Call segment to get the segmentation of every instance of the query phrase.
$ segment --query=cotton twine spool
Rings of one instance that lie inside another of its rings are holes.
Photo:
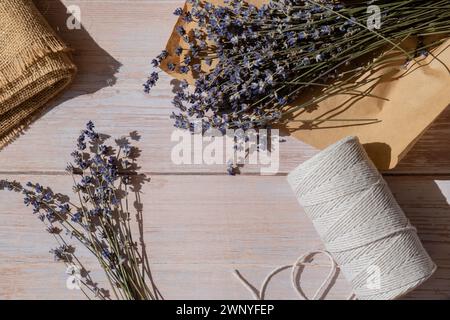
[[[326,249],[332,256],[351,285],[355,294],[358,299],[395,299],[414,289],[431,276],[437,268],[423,247],[417,235],[416,230],[405,216],[382,177],[369,158],[356,137],[347,137],[324,150],[299,166],[288,175],[288,180],[300,203],[311,220],[324,243]],[[374,267],[379,269],[379,286],[367,285],[373,281],[369,278]]]
[[[298,282],[299,275],[306,264],[306,258],[318,254],[325,254],[331,260],[331,270],[312,298],[321,299],[328,288],[338,267],[352,286],[354,296],[359,299],[386,300],[400,297],[417,287],[432,275],[436,267],[419,240],[416,230],[405,216],[382,177],[367,155],[356,137],[347,137],[324,150],[299,166],[288,175],[288,180],[300,203],[311,220],[324,243],[326,250],[315,250],[304,254],[293,264],[279,267],[271,272],[265,279],[259,291],[254,287],[237,271],[235,272],[241,282],[252,292],[256,299],[264,300],[268,285],[273,276],[287,269],[291,269],[292,284],[300,298],[307,299]]]

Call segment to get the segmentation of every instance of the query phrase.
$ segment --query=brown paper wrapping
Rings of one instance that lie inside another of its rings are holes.
[[[286,130],[289,134],[317,148],[322,149],[335,142],[347,136],[358,136],[372,160],[380,170],[394,168],[436,118],[450,103],[450,39],[434,50],[432,54],[426,58],[411,63],[405,68],[402,63],[406,60],[399,55],[398,64],[392,64],[379,70],[375,75],[382,75],[381,79],[370,91],[370,95],[361,98],[353,95],[343,94],[334,95],[319,103],[313,108],[296,113],[282,129]],[[179,18],[166,47],[170,54],[179,46],[186,47],[185,43],[175,31],[176,26],[183,25],[187,31],[194,27],[194,23],[187,24]],[[190,74],[184,75],[168,71],[164,64],[161,68],[177,79],[186,79],[191,84],[194,80],[194,75]],[[247,2],[258,6],[269,1],[266,0],[248,0]],[[179,63],[179,57],[172,55],[167,62]],[[223,4],[223,0],[208,0],[214,4]],[[364,91],[370,85],[358,89]],[[189,5],[185,4],[185,9],[189,9]]]

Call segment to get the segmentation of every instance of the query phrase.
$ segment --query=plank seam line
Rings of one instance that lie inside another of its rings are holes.
[[[148,176],[171,176],[169,175],[178,176],[226,176],[229,175],[225,172],[196,172],[192,171],[180,172],[161,172],[143,171],[139,174],[144,174]],[[450,177],[450,173],[441,173],[425,172],[421,173],[413,172],[382,172],[382,175],[386,177]],[[45,176],[64,176],[69,175],[63,171],[0,171],[0,175],[22,176],[26,175],[35,176],[41,175]],[[245,172],[236,176],[268,176],[266,177],[275,176],[287,176],[288,172],[281,172],[274,175],[262,175],[258,172]]]

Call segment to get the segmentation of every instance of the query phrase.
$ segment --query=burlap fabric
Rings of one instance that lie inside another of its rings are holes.
[[[73,78],[76,72],[76,67],[71,61],[68,47],[59,39],[36,8],[31,0],[0,0],[0,149],[12,140],[34,119],[45,104],[67,86]]]

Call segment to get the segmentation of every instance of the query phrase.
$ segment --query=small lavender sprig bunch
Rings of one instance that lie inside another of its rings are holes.
[[[410,37],[441,36],[450,34],[450,0],[357,0],[348,2],[328,0],[273,0],[259,8],[240,0],[228,0],[225,6],[216,6],[206,1],[188,0],[193,9],[186,12],[180,8],[173,12],[187,23],[193,22],[197,25],[190,31],[179,25],[176,31],[186,43],[186,48],[178,47],[172,52],[164,51],[151,62],[155,68],[164,65],[168,69],[182,74],[192,72],[196,79],[194,87],[182,80],[181,89],[174,98],[173,105],[180,111],[172,114],[176,127],[193,130],[201,119],[203,131],[213,127],[222,131],[228,128],[236,129],[263,128],[275,123],[285,122],[297,111],[306,109],[337,93],[344,93],[355,96],[370,95],[365,91],[359,90],[362,86],[376,84],[378,77],[358,80],[365,72],[390,63],[399,57],[380,59],[382,52],[399,51],[408,61],[429,54],[429,48],[442,42],[442,38],[425,44],[420,41],[418,47],[408,51],[400,46],[401,42]],[[368,11],[368,5],[377,5],[381,11],[381,29],[371,29],[366,25],[373,13]],[[147,93],[158,82],[159,72],[153,72],[144,86]],[[291,104],[301,97],[309,97],[306,102]],[[175,63],[173,57],[179,57],[180,63]]]
[[[75,239],[95,256],[106,275],[116,299],[136,300],[159,299],[160,295],[152,281],[142,236],[139,244],[133,239],[130,209],[130,195],[135,195],[134,205],[137,211],[136,219],[142,224],[142,212],[139,195],[141,186],[146,180],[145,176],[137,174],[137,163],[138,149],[132,146],[127,137],[116,140],[116,148],[106,143],[107,138],[95,131],[94,124],[90,121],[77,139],[77,149],[71,154],[73,161],[66,169],[73,179],[73,189],[77,202],[38,183],[29,182],[24,186],[15,181],[0,180],[0,188],[21,193],[24,197],[24,204],[31,207],[34,213],[57,242],[58,246],[50,251],[54,256],[55,260],[63,262],[70,268],[81,270],[80,289],[89,298],[110,299],[109,291],[102,289],[92,280],[75,253],[75,247],[71,243],[71,239]],[[150,287],[146,281],[150,281]]]

